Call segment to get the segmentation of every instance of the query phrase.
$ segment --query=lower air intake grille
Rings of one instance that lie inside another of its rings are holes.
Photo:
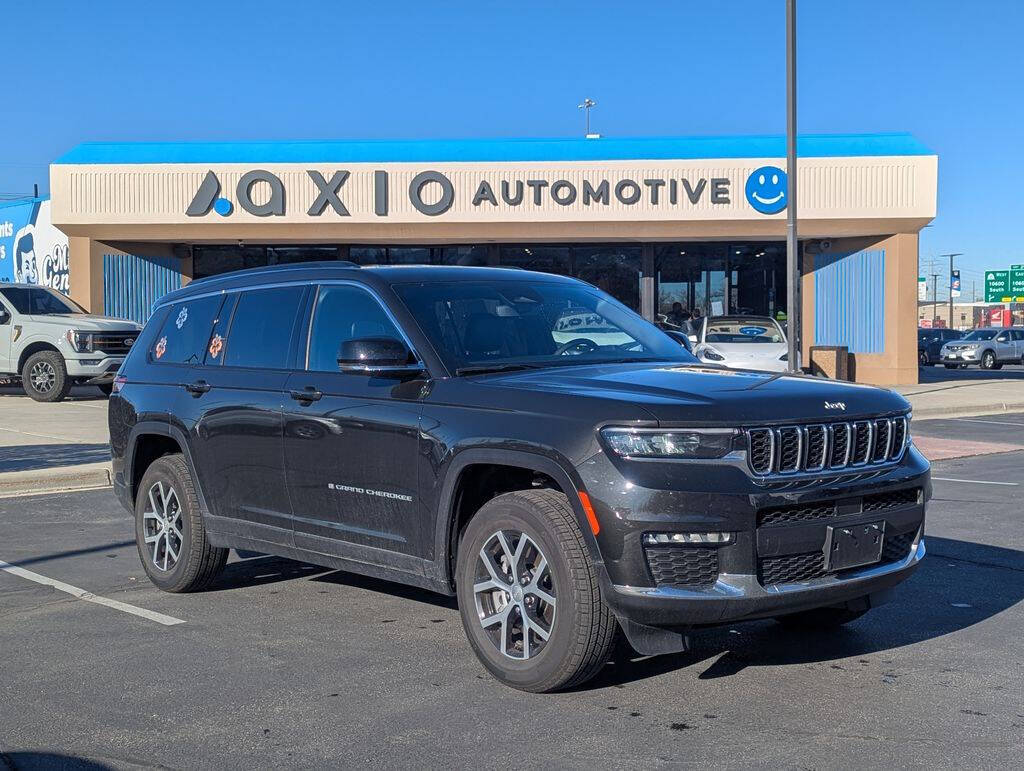
[[[912,532],[896,535],[886,537],[883,547],[881,562],[886,563],[898,562],[907,558],[915,536],[917,532]]]
[[[766,509],[760,512],[758,518],[758,526],[774,525],[798,522],[805,522],[834,517],[836,510],[834,503],[814,503],[812,504],[788,506]]]
[[[718,549],[701,547],[653,547],[645,549],[647,562],[656,586],[685,587],[710,586],[718,579]]]
[[[883,511],[917,504],[919,500],[920,488],[907,489],[874,494],[864,496],[862,510],[866,512],[873,511]]]
[[[762,585],[789,583],[813,579],[825,575],[823,554],[819,552],[791,555],[780,557],[766,558],[759,561],[759,572]]]

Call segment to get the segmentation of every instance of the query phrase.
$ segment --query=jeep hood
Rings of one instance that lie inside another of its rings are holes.
[[[767,422],[849,419],[908,410],[909,403],[898,393],[875,387],[800,375],[787,375],[695,365],[646,364],[582,365],[492,375],[478,379],[479,384],[549,395],[561,394],[569,398],[607,399],[635,405],[660,422],[667,423],[746,425]]]

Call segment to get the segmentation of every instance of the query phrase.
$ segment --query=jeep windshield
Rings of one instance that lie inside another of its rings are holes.
[[[490,282],[452,282],[401,284],[393,286],[419,323],[450,371],[460,375],[541,367],[650,361],[688,363],[698,362],[680,344],[611,297],[586,285],[523,280],[503,280]]]
[[[0,292],[14,307],[18,313],[26,315],[50,315],[77,314],[86,313],[83,309],[68,298],[52,289],[41,287],[4,287]]]

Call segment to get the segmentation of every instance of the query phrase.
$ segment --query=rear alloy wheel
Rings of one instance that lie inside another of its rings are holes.
[[[22,371],[22,385],[27,395],[37,402],[57,402],[63,400],[70,391],[72,382],[68,375],[63,357],[57,351],[45,350],[31,355],[25,362]]]
[[[583,683],[599,671],[608,660],[617,637],[618,623],[604,602],[583,536],[567,496],[554,490],[538,489],[501,494],[482,506],[466,526],[459,542],[456,569],[457,596],[464,629],[476,655],[493,676],[510,687],[533,692],[547,692]]]
[[[162,590],[175,593],[199,591],[208,587],[222,571],[227,560],[228,550],[212,546],[208,541],[198,499],[188,466],[181,454],[160,457],[147,469],[139,485],[136,498],[136,541],[142,564],[151,581]]]

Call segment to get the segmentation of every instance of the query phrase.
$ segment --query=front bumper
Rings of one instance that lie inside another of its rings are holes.
[[[619,615],[641,624],[660,627],[708,625],[782,615],[819,607],[836,606],[868,596],[875,598],[873,605],[879,604],[884,592],[906,579],[916,568],[926,553],[923,537],[918,536],[906,558],[896,563],[868,566],[838,575],[830,575],[802,582],[762,586],[756,574],[721,574],[713,586],[703,589],[688,589],[672,587],[638,587],[610,585],[605,593],[609,603]]]
[[[78,379],[84,379],[87,384],[100,384],[112,381],[124,360],[124,356],[114,356],[101,353],[84,355],[80,358],[65,358],[67,371],[69,376]]]
[[[900,460],[884,467],[855,469],[842,473],[806,474],[781,480],[756,481],[738,465],[703,463],[624,462],[600,453],[577,467],[602,527],[597,535],[604,597],[619,618],[653,627],[686,627],[781,615],[811,608],[841,605],[869,596],[874,605],[885,592],[909,576],[925,554],[923,537],[926,503],[931,493],[928,461],[911,445]],[[862,567],[831,571],[825,549],[831,529],[872,524],[883,528],[882,559]],[[708,547],[672,543],[666,548],[644,544],[645,533],[730,533],[729,543]]]
[[[944,363],[978,363],[980,360],[980,349],[968,349],[952,351],[943,348],[940,354],[940,360]]]

